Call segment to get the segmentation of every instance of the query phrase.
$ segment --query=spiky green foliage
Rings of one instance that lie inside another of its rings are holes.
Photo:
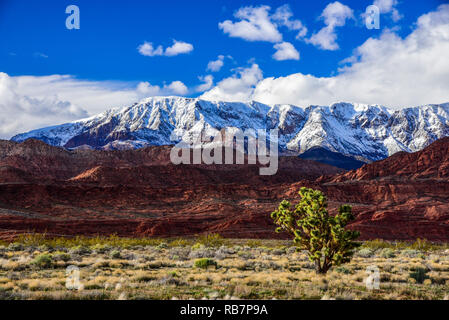
[[[195,260],[194,265],[195,267],[199,268],[206,269],[211,266],[213,266],[217,267],[218,264],[217,263],[215,260],[208,258],[203,258]]]
[[[52,260],[52,256],[49,254],[45,253],[37,256],[35,258],[32,263],[38,267],[41,268],[48,268],[52,266],[53,261]]]
[[[276,229],[276,232],[287,231],[293,235],[295,244],[301,249],[308,251],[308,256],[311,262],[315,263],[317,273],[324,274],[333,266],[337,266],[350,261],[355,249],[361,245],[353,241],[359,237],[359,232],[344,229],[345,227],[354,217],[351,212],[351,207],[348,205],[344,205],[339,208],[339,213],[334,216],[329,215],[327,208],[327,197],[320,191],[307,188],[301,188],[299,194],[301,198],[298,204],[293,207],[291,203],[285,200],[281,202],[278,209],[272,212],[271,216],[275,223],[280,226]]]

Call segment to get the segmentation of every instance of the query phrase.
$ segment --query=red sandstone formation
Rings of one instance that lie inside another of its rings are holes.
[[[113,233],[124,236],[187,236],[204,233],[219,233],[226,237],[253,238],[283,237],[273,232],[274,228],[269,215],[283,198],[294,200],[300,187],[307,186],[321,189],[329,196],[331,213],[342,203],[351,203],[357,220],[350,227],[361,231],[363,239],[377,238],[409,240],[419,237],[437,241],[449,241],[449,137],[438,141],[421,151],[413,154],[399,153],[385,160],[366,165],[357,170],[348,172],[326,165],[293,157],[280,158],[279,172],[274,176],[260,176],[258,165],[228,166],[185,165],[175,166],[169,162],[170,147],[154,147],[137,150],[106,151],[86,150],[71,151],[46,145],[40,141],[30,140],[20,143],[0,141],[0,236],[6,237],[25,232],[45,232],[56,235],[95,234],[107,235]]]

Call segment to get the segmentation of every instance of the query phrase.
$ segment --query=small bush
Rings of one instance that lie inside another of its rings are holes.
[[[367,258],[371,257],[373,254],[373,250],[372,250],[368,248],[363,248],[359,250],[356,255],[360,257]]]
[[[158,244],[156,248],[160,250],[162,249],[166,249],[168,248],[168,244],[164,242],[160,242],[162,243]]]
[[[335,271],[342,274],[352,274],[352,271],[343,266],[340,266],[336,268]]]
[[[63,252],[57,252],[53,254],[53,258],[58,261],[62,261],[67,262],[71,259],[71,255]]]
[[[95,251],[97,253],[101,253],[99,254],[105,253],[111,249],[111,247],[110,246],[106,244],[102,244],[98,243],[91,247],[91,249]]]
[[[36,256],[32,263],[40,268],[48,268],[52,266],[52,259],[51,255],[50,255],[46,253]]]
[[[79,245],[71,248],[70,253],[73,254],[83,255],[90,254],[91,252],[90,248],[89,248],[85,246]]]
[[[205,246],[203,244],[199,243],[195,243],[191,248],[193,250],[200,250],[205,249]]]
[[[218,265],[216,261],[212,259],[208,258],[203,258],[195,260],[194,265],[197,268],[207,269],[208,267],[213,266],[217,267]]]
[[[110,257],[114,259],[118,259],[122,256],[121,255],[120,251],[116,250],[114,250],[110,253]]]
[[[23,245],[20,243],[14,242],[16,243],[10,243],[8,247],[8,250],[13,251],[22,251],[23,249]]]
[[[418,268],[413,269],[411,273],[410,271],[409,277],[413,279],[418,283],[422,284],[426,279],[429,279],[428,275],[426,274],[430,271],[425,268],[418,267]]]
[[[202,244],[207,247],[219,247],[223,245],[224,245],[225,242],[223,238],[218,234],[207,234],[209,235],[201,236],[199,237],[197,241],[198,243]]]
[[[420,252],[417,250],[410,249],[406,249],[402,251],[401,250],[401,255],[405,256],[406,257],[412,258],[417,257]]]
[[[394,258],[395,256],[395,254],[393,250],[389,248],[387,248],[383,249],[380,253],[380,257],[388,259],[389,258]]]
[[[246,244],[249,247],[253,248],[260,247],[262,244],[260,240],[256,240],[252,239],[250,240],[248,240]]]

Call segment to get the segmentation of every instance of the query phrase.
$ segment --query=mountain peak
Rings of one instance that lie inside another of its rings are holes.
[[[212,127],[220,130],[224,128],[279,130],[280,153],[285,152],[301,154],[310,149],[320,147],[349,156],[372,161],[383,159],[399,151],[411,152],[420,150],[434,141],[449,135],[449,104],[423,106],[394,111],[384,106],[341,102],[334,103],[329,106],[310,106],[304,109],[293,105],[283,104],[270,106],[256,101],[238,102],[209,101],[196,98],[188,98],[176,96],[157,96],[144,99],[130,106],[119,109],[113,109],[92,117],[60,125],[36,130],[14,136],[11,140],[20,142],[32,138],[38,139],[52,145],[70,148],[88,146],[99,149],[108,148],[112,145],[128,146],[132,148],[139,148],[151,145],[171,145],[176,143],[170,139],[176,131],[177,136],[188,136],[199,130]]]

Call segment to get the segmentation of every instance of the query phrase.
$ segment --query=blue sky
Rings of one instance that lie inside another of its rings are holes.
[[[224,0],[167,1],[45,0],[0,0],[0,138],[43,126],[61,123],[93,115],[113,107],[126,106],[145,97],[157,95],[177,95],[229,101],[255,100],[269,104],[284,103],[305,107],[311,104],[327,104],[342,101],[384,105],[397,109],[423,104],[449,102],[449,5],[447,0],[342,0],[338,1],[274,0],[268,1]],[[368,5],[376,4],[380,11],[380,29],[367,29],[363,15]],[[67,30],[65,9],[69,5],[78,5],[80,12],[80,30]]]
[[[10,75],[33,75],[70,74],[82,79],[103,80],[146,81],[158,83],[180,80],[189,85],[197,84],[199,75],[205,74],[208,61],[215,60],[218,55],[231,55],[234,60],[225,61],[226,66],[213,76],[220,78],[229,75],[231,68],[244,65],[251,59],[259,64],[265,75],[276,77],[298,72],[320,76],[327,76],[336,74],[340,61],[351,55],[352,50],[363,43],[369,37],[379,35],[382,30],[368,30],[359,16],[372,1],[341,1],[353,10],[356,20],[351,20],[338,30],[338,42],[340,49],[334,51],[324,50],[295,39],[296,34],[283,28],[284,40],[292,43],[301,54],[300,60],[277,61],[273,59],[273,44],[263,41],[250,42],[237,38],[231,38],[218,28],[218,23],[233,18],[233,13],[243,6],[269,5],[273,10],[282,5],[289,4],[295,19],[300,19],[311,33],[324,27],[323,21],[318,18],[329,1],[227,1],[223,0],[167,1],[124,1],[88,0],[66,1],[2,0],[0,22],[1,41],[0,46],[0,69]],[[407,34],[418,16],[437,7],[440,1],[400,1],[396,8],[404,15],[399,24],[395,23],[388,14],[380,16],[382,28],[400,26],[399,34]],[[140,55],[136,48],[145,41],[166,47],[172,44],[172,38],[192,44],[194,49],[191,53],[172,57],[159,56],[147,57]],[[66,30],[65,25],[65,7],[70,4],[76,4],[80,9],[81,30]]]

